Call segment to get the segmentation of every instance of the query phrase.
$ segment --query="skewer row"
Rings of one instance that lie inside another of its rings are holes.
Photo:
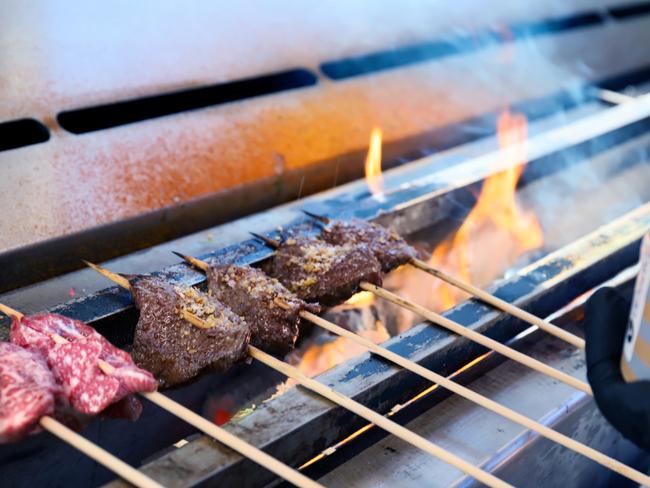
[[[302,310],[299,315],[331,332],[355,341],[371,351],[444,387],[476,403],[539,433],[639,483],[649,483],[650,478],[615,460],[478,394],[413,362],[391,352],[306,310]],[[301,385],[344,407],[417,447],[451,464],[489,486],[508,486],[510,485],[349,398],[302,374],[296,369],[250,345],[247,350],[251,356],[278,371],[296,380]],[[321,486],[300,473],[237,438],[231,434],[157,392],[148,393],[142,392],[143,396],[186,421],[205,433],[229,446],[298,486]],[[478,333],[370,283],[363,282],[361,288],[421,315],[432,321],[549,376],[564,382],[590,395],[591,389],[583,382]],[[578,347],[584,347],[584,341],[555,326],[495,297],[432,268],[414,257],[409,263],[466,291],[485,302],[510,313],[549,332]],[[125,288],[131,289],[128,279],[90,263],[85,263]],[[183,311],[184,318],[197,327],[208,328],[212,326],[188,312]],[[206,263],[180,255],[205,271],[208,267]],[[112,367],[105,362],[99,366],[109,375]],[[258,236],[269,244],[272,240]],[[282,308],[282,301],[275,303]],[[66,340],[60,336],[57,341]]]
[[[450,464],[487,485],[494,488],[506,488],[511,486],[498,478],[455,455],[355,401],[307,377],[296,368],[272,357],[254,346],[248,346],[249,355],[277,371],[296,380],[299,384],[362,417],[372,423],[384,429],[408,443]],[[92,263],[86,263],[93,269],[127,290],[131,289],[129,281],[122,276]],[[185,309],[180,312],[186,320],[195,326],[203,329],[211,327],[200,318]],[[213,424],[207,423],[214,428],[222,430]],[[245,456],[250,457],[243,452],[238,451]]]

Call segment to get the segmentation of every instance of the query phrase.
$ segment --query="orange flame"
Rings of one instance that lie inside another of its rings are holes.
[[[527,129],[526,118],[520,114],[513,114],[506,110],[497,119],[497,137],[502,156],[507,159],[508,169],[491,176],[484,183],[475,206],[454,236],[437,247],[433,252],[430,263],[434,266],[456,275],[463,280],[482,286],[491,282],[514,264],[524,253],[539,248],[543,243],[543,232],[535,215],[520,208],[516,198],[516,186],[527,159],[526,143]],[[439,301],[438,307],[442,310],[448,309],[466,297],[462,292],[437,280],[435,286]]]
[[[542,230],[534,214],[521,208],[516,199],[516,186],[527,158],[526,149],[527,125],[525,116],[504,111],[499,117],[497,123],[497,137],[503,160],[508,168],[486,179],[482,187],[476,204],[454,236],[443,242],[433,251],[430,262],[434,266],[455,275],[468,282],[483,286],[491,282],[516,263],[519,258],[527,252],[539,248],[543,243]],[[399,290],[400,294],[433,309],[446,310],[467,297],[461,291],[439,280],[425,278],[422,274],[410,267],[403,267],[389,275],[385,284],[388,288]],[[344,338],[334,337],[328,342],[308,345],[303,351],[287,359],[309,376],[314,376],[346,360],[363,353],[366,349]],[[371,189],[377,182],[374,176],[381,178],[381,130],[374,129],[366,166],[367,183]],[[374,315],[369,315],[361,322],[367,325],[357,333],[377,343],[387,340],[390,335],[382,322],[374,319]],[[344,306],[357,308],[364,314],[372,314],[371,306],[374,302],[374,295],[362,291],[350,298]],[[397,320],[398,332],[408,329],[413,321],[407,312]],[[279,389],[279,394],[294,383],[290,380]],[[372,164],[376,164],[376,170],[371,170]]]
[[[328,342],[309,345],[300,358],[296,361],[291,356],[287,359],[306,375],[312,377],[348,360],[366,352],[366,348],[344,337],[332,336]],[[375,297],[369,299],[364,294],[359,297],[366,303],[359,303],[353,306],[359,308],[364,317],[362,321],[366,326],[354,332],[378,344],[389,339],[390,335],[381,321],[376,320],[370,307]],[[293,383],[289,379],[289,384]]]
[[[377,198],[383,198],[384,190],[383,178],[381,165],[382,153],[382,130],[378,127],[374,127],[371,133],[368,151],[365,162],[365,175],[368,186],[373,196]]]

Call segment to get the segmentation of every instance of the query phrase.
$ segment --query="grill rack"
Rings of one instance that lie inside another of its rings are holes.
[[[356,212],[356,216],[361,216],[365,213],[367,215],[373,212],[376,216],[382,209],[382,205],[388,205],[388,208],[394,209],[398,207],[389,197],[388,201],[379,206],[372,200],[365,200],[366,205],[361,205],[362,209]],[[644,212],[636,212],[635,215],[629,216],[626,219],[625,224],[634,226],[637,231],[637,227],[645,228],[647,225],[646,217]],[[254,257],[251,259],[251,254],[242,255],[245,249],[250,249],[248,246],[243,248],[239,247],[235,251],[230,257],[241,257],[240,262],[249,260],[252,261],[258,260]],[[623,229],[614,227],[612,232],[619,237],[622,235],[628,238],[635,238],[634,232],[624,227]],[[423,196],[411,198],[411,201],[415,201],[415,206],[402,206],[402,210],[408,208],[411,210],[424,202],[431,203],[429,198],[420,198]],[[580,263],[572,267],[572,263],[565,263],[562,259],[547,263],[552,267],[559,267],[563,263],[572,268],[581,272],[585,270],[580,271]],[[412,196],[414,188],[410,188],[402,191],[394,193],[392,196],[396,198],[400,198],[404,196],[404,192],[408,196]],[[256,249],[253,256],[261,253],[262,257],[266,257],[270,251],[263,249]],[[423,188],[428,189],[435,187],[435,183],[430,186],[425,185],[415,188],[415,192],[421,192]],[[517,286],[521,288],[523,286],[524,291],[526,291],[526,284],[530,285],[529,277]],[[623,248],[619,248],[614,254],[617,256],[617,263],[620,264],[622,262],[618,253],[623,253]],[[512,301],[513,298],[517,296],[516,292],[513,296],[509,296],[506,292],[501,298]],[[599,248],[598,242],[594,241],[588,244],[593,248]],[[562,284],[572,283],[573,275],[569,273],[568,280]],[[440,192],[436,192],[434,191],[425,196],[435,194],[436,198],[440,196]],[[610,256],[605,256],[605,259],[598,260],[600,264],[612,257]],[[560,271],[557,275],[553,276],[557,279],[561,279],[559,277],[563,273]],[[545,268],[537,269],[537,272],[546,272]],[[625,247],[626,249],[630,246],[635,247],[628,242]],[[522,299],[527,295],[523,294],[518,297]],[[472,349],[463,347],[465,352]],[[455,319],[463,324],[464,320]],[[167,276],[171,276],[170,272],[166,271]],[[218,252],[219,256],[223,256],[222,252]],[[499,286],[498,291],[504,292]],[[386,218],[387,214],[385,214],[381,217]],[[566,261],[566,255],[562,258]],[[437,202],[437,199],[433,199],[434,202]],[[391,219],[396,216],[391,215]],[[299,222],[299,224],[303,224],[305,222]],[[426,341],[421,344],[425,344],[428,342]],[[84,302],[82,299],[79,303]],[[443,194],[447,194],[447,192],[443,192]],[[637,241],[639,236],[636,236]],[[249,246],[252,244],[248,242]],[[226,252],[233,250],[223,251]],[[495,294],[499,295],[498,292]]]

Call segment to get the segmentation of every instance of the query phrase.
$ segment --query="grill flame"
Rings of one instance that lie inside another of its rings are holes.
[[[378,127],[374,127],[371,133],[368,151],[365,162],[365,177],[370,191],[373,196],[378,199],[383,199],[384,193],[384,187],[381,163],[382,155],[382,130]]]
[[[451,273],[468,282],[481,286],[489,283],[502,274],[503,270],[511,268],[524,253],[540,248],[543,243],[543,232],[535,215],[522,209],[516,199],[516,187],[527,159],[526,141],[527,137],[527,122],[525,116],[505,110],[497,119],[497,137],[502,157],[510,168],[489,177],[483,184],[477,203],[454,236],[437,247],[431,257],[430,264]],[[446,283],[436,282],[436,291],[440,301],[439,308],[443,310],[450,308],[466,297],[464,293]]]
[[[531,212],[523,209],[517,200],[516,187],[527,159],[527,122],[524,116],[506,110],[497,119],[497,132],[501,161],[509,168],[485,179],[476,203],[456,233],[433,250],[430,264],[477,286],[489,284],[514,265],[526,253],[543,246],[543,233],[536,216]],[[434,310],[441,311],[452,307],[467,297],[463,292],[441,281],[428,276],[405,265],[387,276],[385,286],[414,301]],[[313,376],[367,350],[355,343],[339,337],[333,337],[327,341],[310,344],[290,361],[306,374]],[[375,318],[371,310],[375,303],[374,295],[362,291],[350,298],[343,307],[358,309],[364,316],[365,327],[355,331],[378,344],[391,337],[385,324]],[[374,129],[366,163],[366,176],[368,184],[376,198],[384,194],[381,179],[381,129]],[[409,312],[400,311],[404,314],[397,319],[397,332],[405,331],[418,320]],[[290,380],[281,390],[293,384]]]

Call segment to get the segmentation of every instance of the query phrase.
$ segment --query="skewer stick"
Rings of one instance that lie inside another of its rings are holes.
[[[301,209],[301,212],[305,214],[311,218],[316,220],[323,224],[328,225],[331,221],[331,219],[325,216],[319,215],[303,209]]]
[[[514,349],[475,331],[432,311],[392,293],[385,289],[363,281],[359,287],[393,303],[416,313],[435,323],[440,325],[456,333],[503,355],[532,369],[564,383],[588,394],[593,395],[591,388],[588,384]]]
[[[491,474],[466,461],[391,420],[370,409],[350,398],[341,394],[317,381],[306,376],[297,369],[252,346],[249,346],[249,354],[254,358],[275,370],[295,380],[304,387],[320,395],[354,413],[410,444],[448,463],[487,485],[493,487],[509,487],[512,486]]]
[[[158,392],[140,392],[142,396],[211,437],[227,446],[279,476],[301,488],[325,488],[321,485],[261,450],[240,439],[228,431],[205,419],[191,410]],[[110,279],[127,290],[131,289],[129,281],[121,275],[89,262],[84,262],[90,267],[104,276]],[[209,328],[210,326],[193,314],[183,310],[182,314],[184,318],[194,325],[201,328]],[[105,373],[110,374],[113,366],[100,360],[98,365]]]
[[[206,262],[194,257],[187,255],[174,251],[171,252],[186,261],[193,266],[205,272],[209,271],[209,264]]]
[[[391,351],[371,341],[311,313],[304,311],[300,314],[307,319],[333,333],[351,340],[365,347],[372,352],[441,386],[485,408],[529,429],[610,469],[640,484],[647,485],[650,481],[650,477],[604,454],[550,428],[463,386]]]
[[[10,317],[15,317],[19,320],[23,318],[24,316],[22,313],[8,306],[1,303],[0,304],[0,312],[1,312]]]
[[[50,416],[43,416],[39,422],[42,428],[59,438],[92,459],[101,464],[113,472],[118,476],[136,486],[143,488],[161,488],[163,486],[139,471],[85,438]],[[0,311],[9,316],[13,316],[20,320],[25,316],[22,313],[10,307],[0,303]],[[68,341],[65,338],[55,335],[54,340],[59,343]]]
[[[85,260],[82,260],[85,264],[100,274],[117,284],[121,287],[125,289],[130,291],[131,287],[130,282],[125,277],[111,271],[107,269]]]
[[[311,488],[325,488],[319,483],[312,480],[301,473],[261,450],[242,440],[233,434],[200,416],[189,409],[158,392],[143,393],[146,398],[165,410],[184,420],[199,430],[234,450],[243,456],[253,461],[298,487]]]
[[[442,271],[432,267],[425,262],[414,257],[409,264],[432,275],[470,294],[484,302],[494,307],[512,315],[541,329],[581,349],[585,349],[585,341],[581,338],[516,306],[480,289],[468,283],[462,281]]]
[[[648,484],[650,477],[600,452],[498,403],[422,366],[335,324],[307,311],[301,311],[299,316],[333,333],[351,340],[365,347],[370,351],[443,387],[485,408],[527,428],[612,470],[638,483]],[[175,253],[200,269],[207,270],[209,265],[199,259]],[[368,291],[377,292],[379,296],[399,297],[375,285],[365,284],[368,288],[361,287]],[[414,304],[415,312],[425,316],[431,314],[441,318],[447,321],[447,319]],[[464,330],[469,330],[450,320],[453,325]],[[197,316],[193,320],[201,321]],[[532,360],[530,357],[522,354],[526,358]],[[284,369],[291,367],[285,364]],[[258,358],[251,352],[252,357]],[[479,334],[481,338],[488,339]],[[283,374],[288,374],[282,369]],[[502,346],[503,344],[493,341]]]

